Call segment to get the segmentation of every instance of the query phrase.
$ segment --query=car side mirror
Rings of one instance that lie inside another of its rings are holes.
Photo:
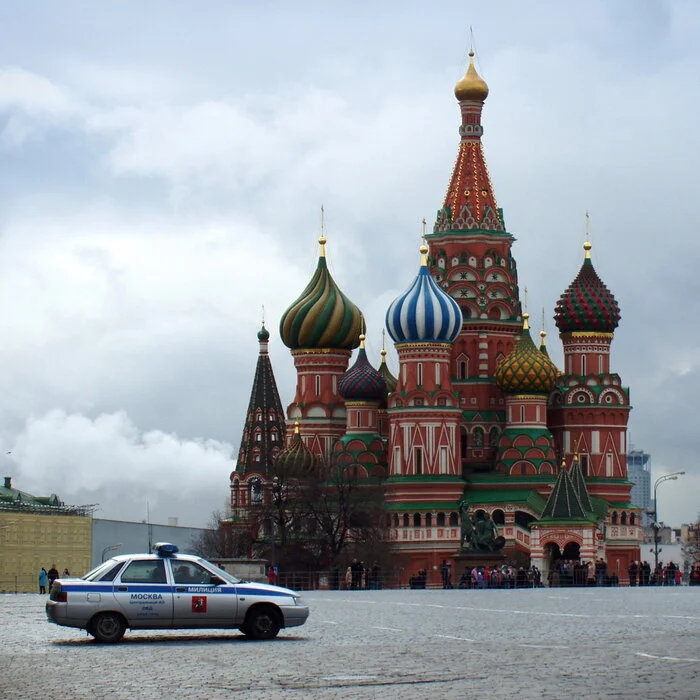
[[[219,577],[215,575],[212,575],[210,579],[210,584],[218,586],[226,584],[225,583],[225,581]]]

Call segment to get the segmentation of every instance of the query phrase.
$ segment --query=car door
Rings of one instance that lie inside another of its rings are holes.
[[[215,574],[196,562],[176,559],[169,559],[173,580],[173,627],[197,627],[201,628],[222,627],[237,627],[237,597],[234,585],[225,582]]]
[[[167,581],[164,560],[154,558],[132,559],[114,582],[114,594],[117,602],[129,621],[129,626],[133,628],[142,628],[171,627],[173,617],[173,596],[171,588]]]

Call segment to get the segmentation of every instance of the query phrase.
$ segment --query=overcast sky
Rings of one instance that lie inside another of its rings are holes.
[[[368,351],[377,365],[385,309],[418,272],[421,217],[432,223],[448,183],[458,144],[459,111],[452,89],[464,72],[472,24],[478,67],[491,89],[484,111],[485,147],[493,185],[509,231],[517,238],[513,251],[536,331],[544,307],[551,354],[561,367],[562,355],[552,318],[554,305],[582,264],[585,210],[590,212],[593,264],[620,303],[623,318],[612,345],[612,367],[631,388],[630,442],[652,455],[653,477],[684,469],[688,474],[659,488],[659,517],[674,525],[694,520],[700,508],[700,452],[697,441],[700,384],[698,315],[700,242],[697,115],[700,108],[700,6],[690,1],[493,2],[189,2],[173,0],[0,3],[0,429],[2,472],[30,494],[56,493],[68,503],[99,503],[98,516],[162,522],[174,515],[185,525],[203,525],[228,498],[228,479],[239,444],[257,356],[262,303],[272,332],[270,351],[284,406],[294,397],[293,361],[277,335],[280,315],[306,285],[316,264],[320,204],[325,204],[329,266],[340,288],[362,309],[368,320]]]

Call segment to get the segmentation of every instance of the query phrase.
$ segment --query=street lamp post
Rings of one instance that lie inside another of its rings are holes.
[[[110,551],[115,550],[122,546],[122,543],[118,543],[116,544],[110,545],[104,548],[102,552],[102,554],[101,561],[104,562],[106,554]]]
[[[664,482],[670,480],[677,480],[679,476],[684,475],[684,471],[677,472],[662,476],[655,481],[653,489],[654,505],[653,515],[654,519],[653,525],[654,531],[654,559],[655,567],[654,569],[655,575],[658,568],[659,558],[659,532],[660,528],[658,520],[657,490],[659,485]]]

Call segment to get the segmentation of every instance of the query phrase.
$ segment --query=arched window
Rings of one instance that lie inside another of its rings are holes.
[[[250,486],[250,502],[253,504],[258,504],[262,503],[263,495],[262,488],[262,484],[260,480],[256,478],[251,481]]]
[[[612,513],[611,522],[613,525],[617,525],[618,523],[618,515],[617,511],[615,511]]]
[[[425,523],[426,527],[432,527],[432,515],[431,513],[427,513],[425,517]]]
[[[413,526],[416,527],[420,527],[421,525],[421,517],[419,513],[415,513],[413,516]]]
[[[465,427],[462,427],[460,431],[461,441],[461,451],[462,459],[465,459],[467,455],[467,451],[469,443],[468,438],[468,433]]]
[[[489,433],[489,445],[492,447],[497,447],[499,442],[499,431],[497,427],[492,427]]]
[[[495,525],[504,525],[505,523],[504,511],[500,509],[493,510],[493,512],[491,517]]]
[[[414,450],[414,457],[415,475],[422,475],[423,471],[423,452],[421,447],[415,447]]]
[[[449,523],[450,527],[457,527],[459,523],[459,521],[458,514],[455,512],[451,512],[449,518]]]
[[[634,513],[631,513],[629,519],[629,523],[630,525],[634,525],[636,524],[636,520],[635,515]]]
[[[484,429],[478,426],[474,428],[472,433],[473,437],[473,441],[474,447],[481,448],[484,444]]]
[[[620,523],[622,525],[626,525],[627,523],[627,514],[628,513],[624,512],[621,514]]]
[[[399,518],[398,514],[395,514],[393,517],[393,523],[395,527],[398,527],[399,525]]]
[[[417,363],[417,385],[420,386],[423,384],[423,366],[421,362]]]
[[[315,392],[317,396],[320,396],[321,392],[321,380],[320,375],[315,375]]]
[[[405,513],[403,516],[403,527],[409,527],[410,525],[410,518],[409,514]]]
[[[461,359],[458,361],[457,372],[458,379],[468,379],[468,359]]]
[[[444,527],[445,525],[445,512],[441,512],[437,514],[437,527]]]
[[[235,480],[233,483],[232,496],[232,505],[235,507],[239,506],[239,501],[240,497],[239,490],[239,481]]]
[[[585,355],[581,355],[581,375],[586,375],[586,357]]]

